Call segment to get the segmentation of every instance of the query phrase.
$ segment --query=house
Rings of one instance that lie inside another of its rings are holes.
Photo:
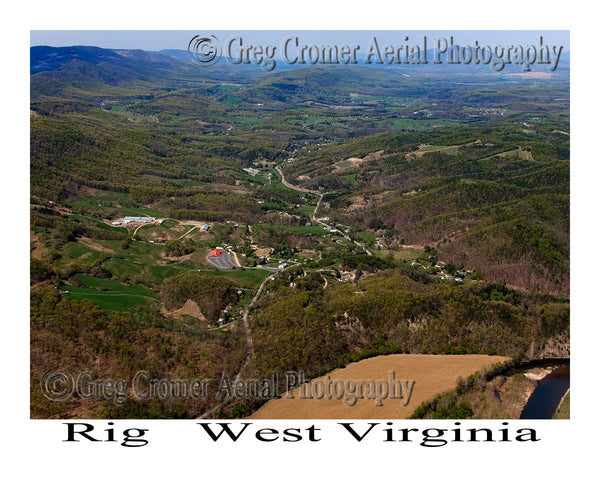
[[[202,226],[200,230],[203,231],[208,231],[210,227],[210,225],[206,224],[202,225]]]
[[[210,253],[210,256],[213,257],[220,257],[222,256],[221,251],[217,249],[213,249]]]

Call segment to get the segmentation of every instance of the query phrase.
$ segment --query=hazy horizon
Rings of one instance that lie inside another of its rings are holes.
[[[30,30],[30,47],[41,46],[63,47],[68,46],[93,46],[110,49],[139,49],[147,51],[156,51],[173,49],[186,50],[191,39],[196,35],[213,35],[222,40],[241,35],[247,43],[273,44],[278,45],[288,36],[301,36],[302,41],[330,44],[335,43],[366,43],[374,36],[381,42],[398,44],[404,42],[408,35],[410,44],[416,42],[425,36],[429,39],[453,36],[456,44],[472,43],[477,41],[481,44],[510,45],[524,45],[537,43],[542,35],[545,44],[561,45],[566,50],[570,50],[570,32],[566,30],[402,30],[395,31],[384,30],[205,30],[88,30]]]

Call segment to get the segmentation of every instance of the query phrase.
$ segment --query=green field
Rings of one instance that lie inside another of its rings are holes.
[[[87,246],[80,242],[73,242],[66,245],[66,246],[61,253],[61,257],[56,260],[55,264],[60,268],[64,268],[73,264],[84,264],[89,265],[101,258],[103,253]]]
[[[360,241],[365,242],[374,241],[376,240],[376,236],[370,232],[366,231],[356,232],[355,237]]]
[[[358,176],[355,174],[348,174],[350,175],[345,175],[344,178],[346,178],[349,182],[351,185],[355,185],[357,181],[356,177]]]
[[[313,225],[309,226],[290,226],[274,224],[270,224],[267,226],[274,229],[292,233],[300,234],[317,235],[324,235],[327,233],[322,227]],[[261,225],[254,225],[253,230],[258,234],[263,226]]]
[[[115,310],[130,310],[136,307],[152,305],[158,300],[158,296],[150,290],[144,287],[136,285],[131,286],[122,284],[113,280],[101,279],[81,274],[76,274],[71,279],[71,283],[77,283],[83,286],[75,286],[65,285],[61,286],[61,290],[67,294],[68,291],[68,298],[75,300],[88,299],[93,301],[101,308]]]
[[[82,274],[75,274],[69,281],[70,285],[64,285],[59,288],[73,300],[89,299],[96,303],[100,308],[114,310],[134,310],[157,303],[159,299],[158,295],[148,288],[138,285],[125,285],[117,281],[93,277]],[[203,270],[204,273],[225,278],[240,288],[255,290],[265,278],[272,273],[268,271],[257,269],[237,269],[233,271]],[[175,265],[171,266],[155,266],[145,268],[146,274],[154,280],[162,281],[167,278],[186,271],[197,271],[197,269],[186,268]],[[244,301],[251,299],[250,293]]]
[[[498,159],[511,156],[516,156],[520,160],[530,160],[528,161],[534,160],[532,155],[530,151],[523,150],[520,146],[516,149],[504,152],[488,157],[481,159],[483,161],[494,159]]]
[[[87,215],[76,214],[72,214],[68,217],[80,221],[84,223],[91,220],[96,223],[98,227],[106,230],[113,231],[125,232],[128,230],[123,227],[114,227],[103,222],[101,218],[91,216]]]
[[[226,271],[224,270],[217,270],[203,271],[203,273],[208,273],[216,276],[223,277],[229,280],[237,286],[241,288],[256,289],[264,279],[272,273],[270,271],[258,269],[242,269],[244,268]]]
[[[82,196],[69,203],[70,208],[80,211],[99,213],[109,213],[118,216],[143,216],[164,217],[165,213],[152,208],[141,206],[132,201],[130,196],[126,193],[106,191],[97,191],[92,195]]]

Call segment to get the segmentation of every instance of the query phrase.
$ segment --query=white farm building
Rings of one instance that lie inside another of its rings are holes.
[[[156,219],[156,217],[141,217],[125,216],[127,217],[123,217],[123,222],[127,223],[134,222],[154,222]]]

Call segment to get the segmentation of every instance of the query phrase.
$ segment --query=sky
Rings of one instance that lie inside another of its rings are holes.
[[[214,35],[222,41],[235,36],[242,36],[245,42],[280,45],[283,40],[289,36],[299,35],[303,42],[333,44],[358,43],[365,46],[374,35],[379,42],[400,43],[408,36],[410,42],[418,42],[425,36],[430,40],[439,37],[448,38],[453,35],[455,43],[472,44],[477,40],[480,44],[497,45],[522,45],[537,44],[541,35],[545,44],[560,45],[569,50],[570,31],[563,30],[389,30],[213,30],[203,30],[30,30],[30,46],[44,45],[57,47],[79,45],[89,45],[113,49],[140,49],[150,51],[157,51],[165,49],[175,49],[186,50],[191,39],[196,35]]]

